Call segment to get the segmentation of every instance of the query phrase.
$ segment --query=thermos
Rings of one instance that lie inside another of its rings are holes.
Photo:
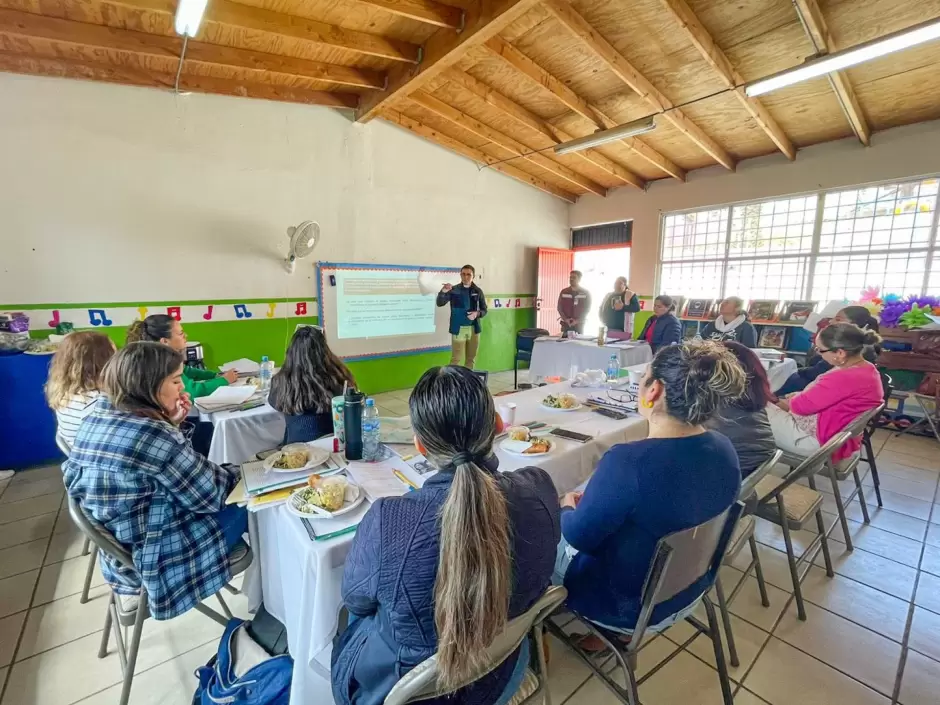
[[[363,456],[362,421],[362,417],[365,398],[365,394],[353,388],[347,388],[344,399],[343,412],[345,439],[345,452],[347,460],[361,460]]]
[[[331,408],[334,432],[334,437],[338,440],[339,444],[338,452],[344,449],[345,445],[345,431],[344,408],[345,397],[342,394],[331,398]]]

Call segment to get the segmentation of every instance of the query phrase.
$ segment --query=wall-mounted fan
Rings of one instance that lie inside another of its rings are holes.
[[[288,273],[294,273],[296,259],[301,259],[311,254],[319,240],[320,232],[320,225],[313,221],[305,221],[295,227],[288,227],[287,234],[290,239],[288,255],[285,263]]]

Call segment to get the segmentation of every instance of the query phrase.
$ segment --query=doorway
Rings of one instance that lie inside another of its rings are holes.
[[[613,290],[614,282],[618,276],[626,276],[629,283],[630,265],[630,247],[575,249],[574,254],[574,269],[581,271],[583,275],[581,285],[591,293],[592,305],[585,326],[585,333],[596,332],[601,324],[598,312],[604,297]]]

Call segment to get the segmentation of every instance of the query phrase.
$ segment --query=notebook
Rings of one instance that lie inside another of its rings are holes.
[[[310,519],[300,519],[312,541],[326,540],[353,533],[360,523],[371,505],[371,502],[363,502],[360,506],[346,514],[334,518],[309,520]]]
[[[303,485],[312,474],[318,473],[322,476],[328,476],[342,471],[344,464],[339,461],[343,456],[332,454],[325,463],[317,468],[311,468],[294,472],[276,472],[264,468],[264,461],[251,461],[241,465],[242,476],[245,484],[245,492],[250,498],[275,490]],[[321,470],[326,465],[326,471]]]
[[[356,461],[351,462],[347,469],[347,473],[354,482],[359,485],[371,503],[382,497],[396,497],[404,495],[411,488],[395,475],[396,471],[400,473],[416,486],[421,487],[428,475],[422,475],[395,454],[381,462],[371,463]]]

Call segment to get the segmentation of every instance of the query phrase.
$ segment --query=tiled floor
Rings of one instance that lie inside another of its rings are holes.
[[[732,624],[742,664],[731,671],[738,705],[843,705],[934,705],[940,701],[940,503],[937,493],[940,470],[940,445],[929,440],[879,434],[876,440],[885,507],[872,510],[871,525],[863,525],[857,502],[850,512],[855,552],[846,553],[840,526],[831,532],[836,577],[827,578],[823,569],[814,567],[803,582],[809,620],[798,622],[780,532],[761,522],[757,534],[772,607],[761,607],[756,581],[730,565],[722,570],[726,590],[746,580],[731,604]],[[100,661],[96,655],[108,594],[98,577],[87,605],[78,603],[87,559],[80,555],[82,541],[65,512],[59,467],[21,472],[0,488],[0,705],[114,705],[118,700],[121,676],[115,653]],[[195,611],[168,623],[146,623],[131,702],[137,705],[187,705],[194,687],[193,670],[213,655],[222,629]],[[721,699],[710,643],[682,624],[646,642],[639,657],[640,674],[653,673],[639,690],[644,705],[719,704]],[[614,696],[560,643],[551,638],[550,684],[553,704],[615,705]],[[408,392],[394,392],[377,397],[383,415],[406,414]],[[500,373],[489,380],[494,393],[511,388],[512,374]],[[246,616],[243,597],[228,599],[235,612]],[[869,478],[865,487],[874,505]],[[812,537],[795,536],[798,545]],[[681,652],[663,666],[664,658]]]

